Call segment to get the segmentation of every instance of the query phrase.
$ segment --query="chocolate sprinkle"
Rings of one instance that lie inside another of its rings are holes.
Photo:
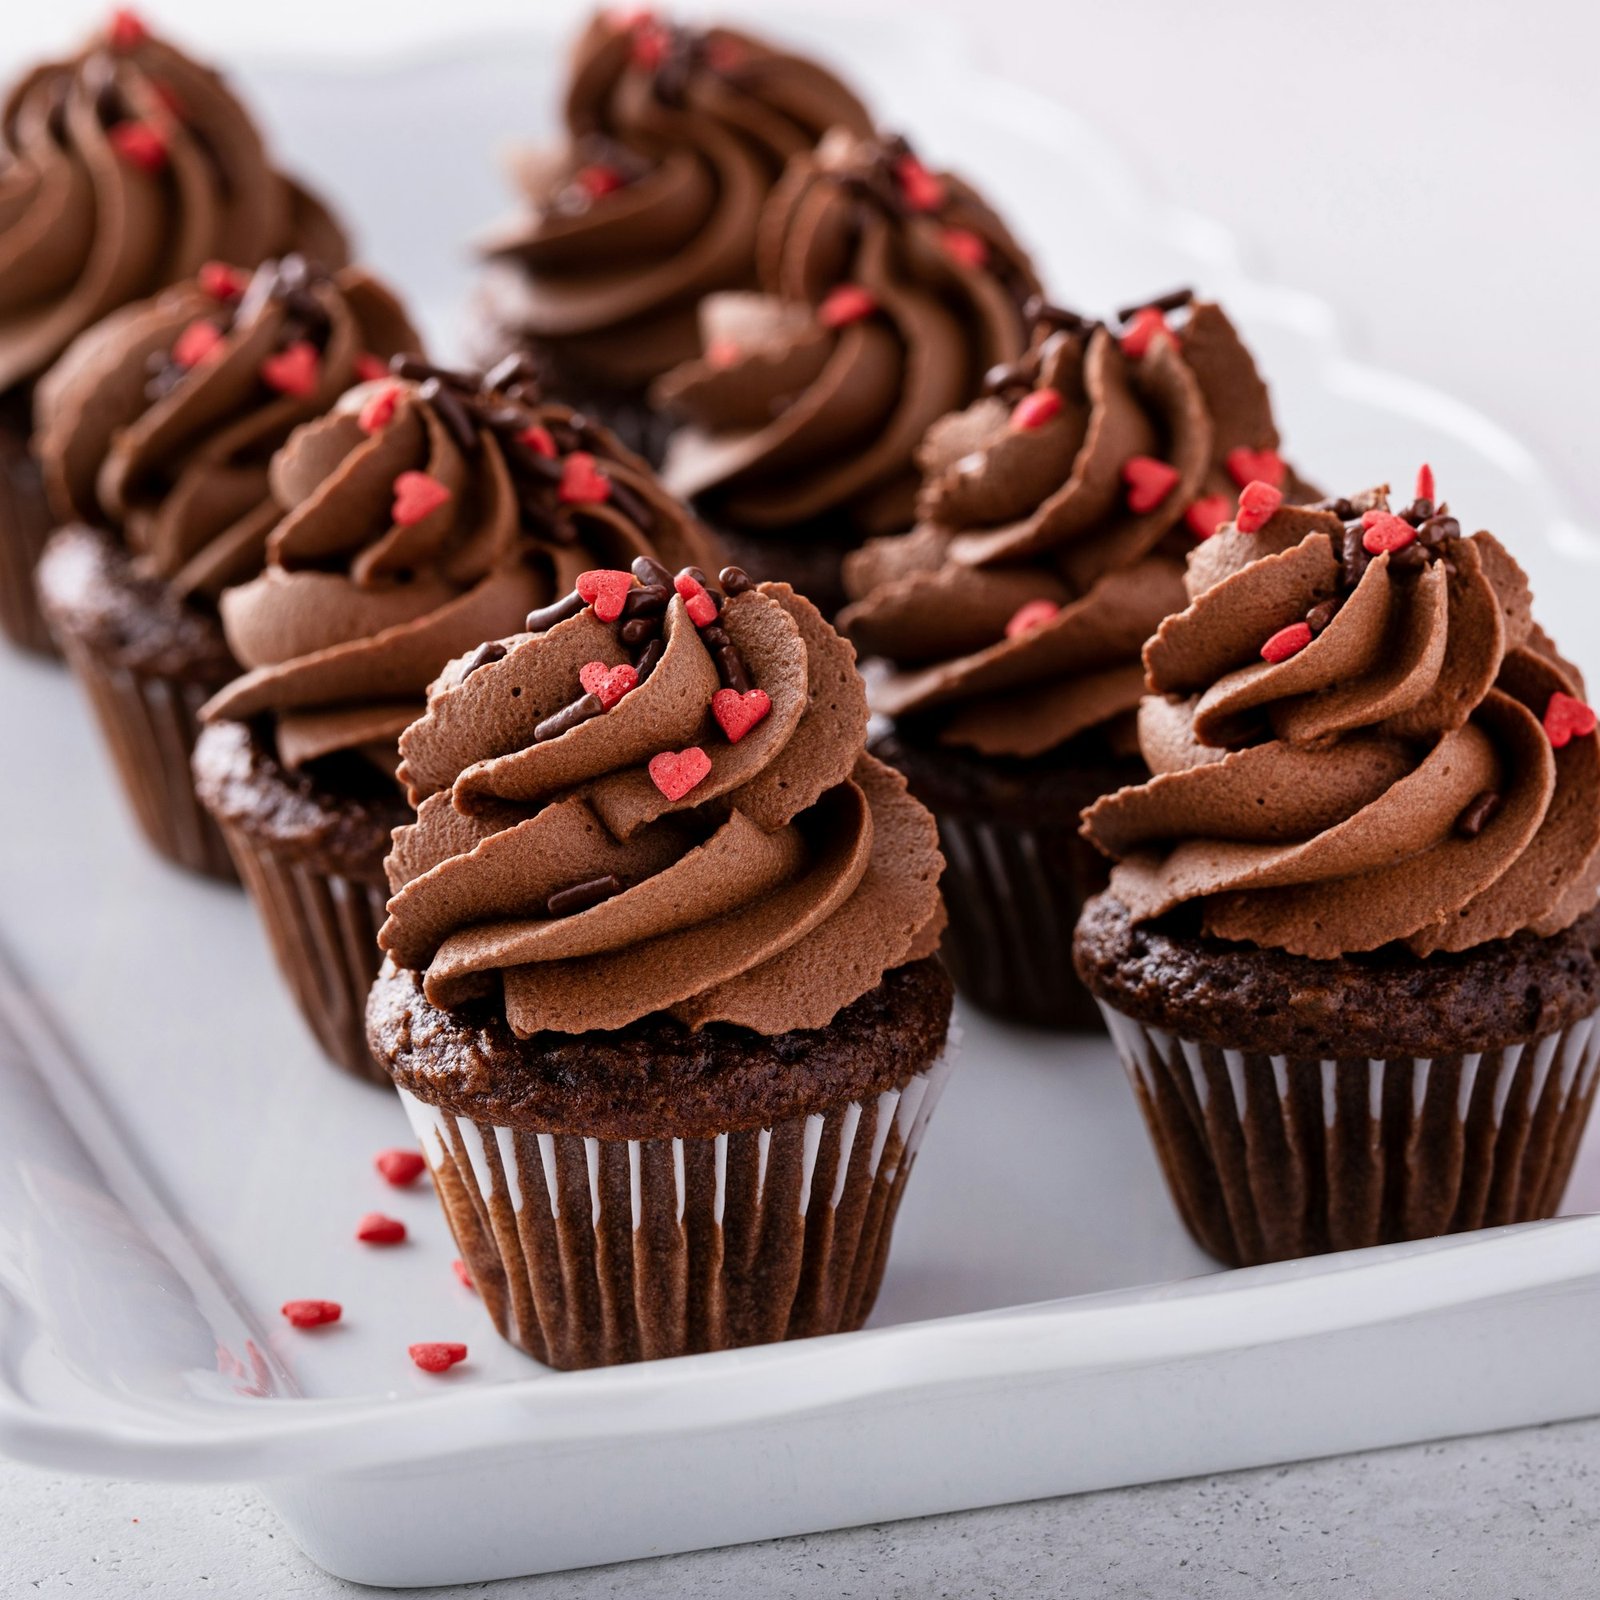
[[[721,569],[718,575],[718,581],[724,592],[730,597],[747,592],[756,586],[754,582],[742,568],[730,565]]]
[[[657,636],[645,649],[635,663],[638,684],[642,684],[654,669],[664,652],[664,641]]]
[[[560,598],[529,613],[525,622],[526,632],[541,633],[582,611],[587,603],[575,589]]]
[[[1469,839],[1476,838],[1502,805],[1502,798],[1496,791],[1484,790],[1474,797],[1459,815],[1455,824],[1455,830],[1458,835]]]
[[[479,646],[468,659],[461,676],[463,682],[479,669],[502,659],[507,655],[507,648],[504,643],[497,641],[489,641]]]
[[[1311,629],[1313,636],[1320,635],[1336,617],[1342,605],[1340,598],[1331,598],[1311,607],[1307,612],[1304,619]]]
[[[672,574],[661,562],[649,556],[641,555],[633,560],[629,569],[643,586],[659,586],[670,591],[672,586]]]
[[[534,742],[543,742],[557,737],[593,717],[602,713],[604,708],[598,697],[592,693],[586,693],[576,700],[544,719],[534,727]]]
[[[672,591],[668,586],[652,583],[648,583],[630,590],[623,602],[622,616],[625,620],[637,617],[660,617],[665,613]]]
[[[547,898],[546,907],[551,918],[559,918],[592,908],[619,893],[623,886],[620,879],[614,874],[607,874],[553,893]]]
[[[1143,310],[1153,310],[1165,312],[1179,309],[1191,303],[1195,297],[1193,288],[1184,287],[1169,292],[1161,296],[1121,308],[1117,312],[1118,319],[1125,322],[1130,320]]]
[[[643,643],[657,632],[659,625],[655,619],[647,617],[636,617],[620,624],[617,631],[617,638],[626,646],[637,646]]]
[[[740,693],[747,692],[752,686],[747,668],[736,646],[730,643],[716,650],[713,660],[723,685]]]
[[[475,453],[479,444],[478,427],[460,395],[436,376],[423,380],[417,391],[418,397],[432,409],[459,447],[467,454]]]

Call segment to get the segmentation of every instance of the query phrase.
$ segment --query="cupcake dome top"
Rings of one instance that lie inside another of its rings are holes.
[[[399,357],[394,376],[355,387],[325,416],[298,429],[271,462],[272,488],[286,512],[268,540],[268,565],[258,578],[224,593],[220,606],[229,644],[247,671],[204,708],[208,720],[272,718],[279,759],[292,768],[336,754],[360,753],[392,773],[396,737],[420,713],[428,683],[452,657],[484,640],[510,632],[595,563],[658,553],[679,562],[700,559],[703,535],[643,463],[568,407],[543,402],[524,365],[515,359],[485,377],[433,368],[417,357]]]
[[[138,557],[141,568],[166,580],[180,593],[214,596],[262,570],[269,533],[281,514],[268,485],[268,460],[296,426],[321,414],[355,383],[386,371],[391,355],[417,347],[417,336],[395,296],[357,267],[331,272],[293,255],[263,264],[254,275],[213,261],[195,278],[114,313],[76,341],[40,384],[36,404],[37,448],[56,513],[115,531]]]
[[[866,131],[868,114],[847,87],[817,64],[734,30],[678,28],[648,14],[603,13],[592,19],[575,46],[565,101],[566,142],[559,149],[521,161],[517,175],[527,199],[527,213],[489,242],[488,253],[501,267],[490,279],[502,320],[561,347],[564,362],[591,381],[638,386],[696,352],[694,306],[703,294],[754,282],[757,229],[762,204],[786,161],[836,125]]]
[[[1034,303],[1034,337],[1023,359],[990,372],[981,399],[933,424],[917,453],[923,479],[916,530],[873,542],[845,559],[845,581],[854,599],[839,623],[865,653],[886,657],[895,669],[873,687],[874,707],[891,716],[924,719],[942,741],[991,755],[1036,756],[1083,732],[1129,723],[1144,690],[1141,646],[1166,615],[1184,606],[1183,561],[1188,549],[1234,511],[1241,486],[1264,474],[1276,487],[1289,479],[1267,390],[1246,347],[1219,306],[1174,295],[1158,307],[1131,308],[1118,331],[1042,303]]]
[[[0,392],[31,379],[47,368],[78,334],[112,310],[194,275],[208,259],[253,266],[270,255],[297,249],[332,266],[347,259],[344,236],[319,202],[274,167],[250,116],[218,75],[151,34],[132,12],[121,11],[71,59],[37,66],[11,89],[0,114],[0,324]]]
[[[1553,934],[1593,908],[1600,877],[1600,744],[1579,677],[1532,621],[1526,578],[1492,534],[1465,536],[1423,472],[1415,501],[1397,514],[1382,491],[1304,508],[1281,507],[1253,532],[1229,526],[1189,557],[1189,607],[1166,621],[1144,651],[1151,695],[1139,711],[1140,743],[1155,778],[1101,800],[1084,815],[1086,835],[1116,860],[1111,892],[1140,922],[1191,906],[1206,934],[1325,960],[1402,941],[1417,955],[1463,950],[1525,930]]]
[[[733,568],[717,584],[641,560],[632,569],[584,573],[573,593],[520,635],[454,662],[431,689],[427,714],[401,737],[402,777],[419,803],[416,824],[398,831],[388,867],[394,893],[379,941],[400,965],[423,971],[426,998],[439,1007],[496,999],[516,1035],[607,1031],[661,1013],[691,1027],[730,1022],[766,1035],[823,1027],[894,969],[933,953],[943,923],[935,826],[898,776],[864,753],[867,710],[852,651],[806,600],[781,583],[753,586]]]
[[[903,139],[865,136],[840,129],[791,163],[761,217],[760,294],[713,294],[701,306],[705,354],[665,377],[654,391],[658,403],[688,419],[670,448],[663,476],[682,495],[706,495],[719,513],[744,528],[785,528],[838,512],[865,533],[901,531],[912,523],[917,485],[915,450],[931,423],[976,398],[988,369],[1021,356],[1028,342],[1023,306],[1038,287],[1029,258],[990,206],[964,180],[927,169]]]

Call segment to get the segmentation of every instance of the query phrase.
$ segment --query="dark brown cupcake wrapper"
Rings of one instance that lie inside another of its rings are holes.
[[[230,882],[237,877],[221,832],[196,796],[190,761],[199,730],[198,711],[212,693],[212,687],[139,673],[101,658],[88,644],[70,637],[63,644],[68,663],[87,694],[139,827],[152,847],[165,858],[188,869]]]
[[[1104,867],[1078,833],[1075,817],[1066,825],[1028,829],[1007,821],[962,816],[934,807],[946,868],[942,884],[949,922],[940,951],[960,992],[972,1002],[1004,1019],[1060,1029],[1100,1031],[1101,1017],[1095,1001],[1077,977],[1072,958],[1073,932],[1086,897],[1080,885]]]
[[[872,1309],[883,1276],[895,1217],[923,1132],[951,1068],[949,1050],[921,1073],[870,1100],[705,1139],[625,1140],[497,1126],[450,1114],[399,1090],[462,1256],[501,1336],[537,1360],[565,1369],[630,1362],[858,1329]]]
[[[27,447],[26,439],[0,427],[0,629],[15,646],[48,655],[59,653],[38,601],[34,576],[39,557],[55,525],[46,501],[39,467]]]
[[[1314,1059],[1246,1052],[1182,1039],[1101,1005],[1156,1148],[1176,1209],[1200,1246],[1229,1265],[1248,1265],[1551,1217],[1560,1206],[1595,1095],[1600,1057],[1600,1033],[1594,1013],[1557,1032],[1500,1048],[1445,1057]]]
[[[386,916],[387,884],[383,879],[366,880],[340,875],[276,854],[239,828],[224,824],[222,830],[242,880],[261,916],[280,971],[314,1037],[332,1064],[366,1080],[388,1085],[389,1074],[374,1060],[367,1042],[364,1017],[367,999],[382,960],[376,936]]]

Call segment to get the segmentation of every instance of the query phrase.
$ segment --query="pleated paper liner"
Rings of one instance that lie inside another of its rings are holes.
[[[1101,1007],[1137,1096],[1177,1210],[1198,1244],[1227,1265],[1247,1265],[1551,1217],[1560,1206],[1595,1095],[1600,1036],[1593,1013],[1557,1032],[1491,1050],[1438,1057],[1316,1059],[1266,1055],[1187,1040]]]
[[[922,1134],[951,1068],[948,1048],[931,1066],[875,1098],[716,1137],[646,1139],[596,1138],[487,1124],[450,1114],[400,1090],[462,1257],[501,1336],[543,1363],[568,1369],[703,1352],[860,1328],[873,1307],[884,1273],[894,1221]]]
[[[39,468],[27,446],[27,433],[0,419],[0,629],[15,646],[46,655],[58,653],[37,598],[34,575],[40,554],[56,523],[47,506]]]
[[[222,829],[240,877],[261,915],[278,966],[310,1031],[332,1064],[368,1081],[388,1086],[390,1077],[371,1055],[365,1032],[365,1004],[382,959],[376,936],[385,918],[388,887],[381,875],[371,879],[343,875],[274,851],[239,827],[224,822]]]
[[[176,864],[227,882],[237,876],[220,831],[195,794],[190,759],[199,730],[198,710],[218,687],[141,673],[103,658],[85,641],[69,637],[62,641],[68,663],[87,695],[142,833],[157,852]]]

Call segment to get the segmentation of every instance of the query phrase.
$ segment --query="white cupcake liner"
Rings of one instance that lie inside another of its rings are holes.
[[[1544,1218],[1559,1209],[1600,1076],[1600,1029],[1593,1014],[1557,1032],[1495,1049],[1433,1058],[1296,1058],[1203,1044],[1136,1021],[1102,1003],[1102,1011],[1138,1098],[1177,1210],[1200,1246],[1225,1263],[1243,1265]]]
[[[883,1275],[895,1215],[926,1125],[952,1067],[953,1041],[930,1067],[874,1098],[756,1128],[701,1138],[615,1139],[497,1126],[450,1114],[399,1090],[462,1255],[501,1336],[539,1360],[561,1369],[610,1364],[836,1332],[859,1327],[872,1308]]]

